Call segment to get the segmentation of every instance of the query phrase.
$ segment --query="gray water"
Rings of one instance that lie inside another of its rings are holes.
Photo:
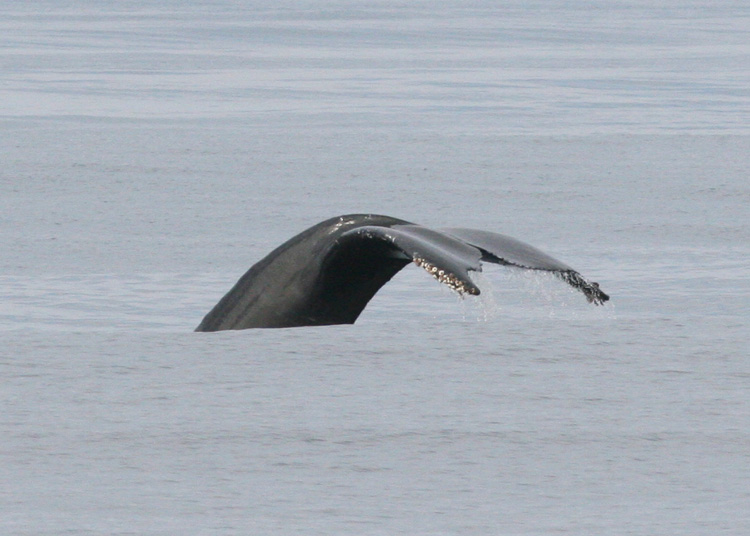
[[[0,375],[0,533],[12,535],[105,534],[480,534],[653,535],[750,533],[750,276],[750,182],[750,9],[742,2],[497,3],[214,2],[205,6],[150,2],[0,2]],[[598,309],[554,279],[489,268],[481,276],[482,299],[460,299],[412,265],[380,291],[354,326],[196,334],[191,330],[246,269],[285,239],[325,218],[351,212],[383,213],[433,227],[465,226],[500,232],[531,242],[600,283],[613,299]]]

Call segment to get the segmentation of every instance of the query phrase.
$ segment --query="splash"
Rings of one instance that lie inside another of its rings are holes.
[[[507,302],[530,311],[536,310],[551,318],[555,318],[562,313],[567,317],[579,317],[593,315],[601,316],[594,311],[607,311],[607,316],[614,317],[614,306],[610,303],[605,304],[600,308],[583,307],[579,291],[571,286],[560,284],[560,277],[555,273],[538,270],[527,270],[508,266],[501,269],[493,269],[484,279],[489,281],[502,278],[504,287],[515,288],[517,292],[509,291],[503,297],[503,303]],[[484,295],[484,287],[480,287]]]

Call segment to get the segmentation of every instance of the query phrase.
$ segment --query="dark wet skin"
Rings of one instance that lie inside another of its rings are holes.
[[[251,268],[205,317],[195,331],[214,331],[234,329],[310,326],[354,323],[369,301],[381,287],[410,262],[416,263],[442,283],[462,294],[479,295],[481,291],[470,278],[469,271],[481,271],[481,263],[485,262],[553,273],[585,295],[589,302],[599,305],[609,300],[609,296],[600,290],[598,283],[588,281],[574,269],[530,245],[504,235],[472,229],[435,230],[392,217],[377,215],[355,214],[333,218],[320,223],[288,240]]]

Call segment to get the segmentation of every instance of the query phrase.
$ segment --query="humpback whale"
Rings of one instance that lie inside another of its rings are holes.
[[[368,214],[351,214],[326,220],[289,239],[249,269],[205,317],[195,330],[203,332],[237,329],[353,324],[376,292],[404,267],[413,262],[460,294],[479,295],[480,291],[470,277],[468,271],[481,271],[481,262],[485,262],[553,273],[573,287],[581,291],[591,304],[601,305],[610,298],[595,283],[588,281],[579,272],[530,245],[505,235],[473,229],[455,228],[436,230],[388,216]]]

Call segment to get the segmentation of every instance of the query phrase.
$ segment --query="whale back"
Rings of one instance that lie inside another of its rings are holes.
[[[331,265],[329,254],[341,236],[355,228],[371,225],[387,227],[408,222],[386,216],[355,214],[328,219],[310,228],[286,241],[249,269],[205,317],[195,331],[211,331],[260,327],[286,327],[353,323],[377,290],[408,264],[407,260],[385,256],[386,245],[370,249],[354,243],[338,256],[339,264]],[[328,266],[323,268],[327,258]]]

